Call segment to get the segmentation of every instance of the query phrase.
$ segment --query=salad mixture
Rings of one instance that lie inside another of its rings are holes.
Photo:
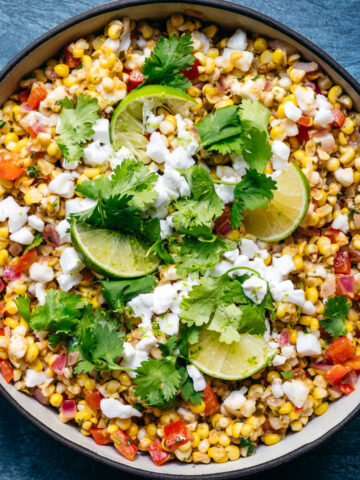
[[[274,445],[288,433],[301,431],[313,417],[325,414],[331,402],[354,392],[360,367],[359,318],[360,272],[360,115],[352,110],[352,100],[313,62],[304,61],[292,46],[239,30],[227,33],[190,11],[188,17],[176,13],[163,23],[135,22],[127,18],[110,22],[102,34],[79,39],[65,46],[59,55],[21,80],[17,90],[0,110],[0,287],[0,370],[6,382],[59,411],[59,421],[72,423],[98,444],[114,448],[129,461],[146,451],[158,466],[172,460],[201,463],[233,461],[253,454],[259,444]]]

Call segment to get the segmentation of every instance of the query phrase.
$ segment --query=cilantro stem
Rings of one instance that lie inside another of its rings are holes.
[[[213,179],[213,182],[217,184],[222,184],[231,186],[235,186],[240,182],[225,182],[227,181]]]
[[[262,278],[260,274],[255,270],[249,267],[235,267],[228,270],[228,271],[223,274],[223,276],[227,275],[231,272],[237,270],[245,270],[250,271],[257,275],[260,278]]]

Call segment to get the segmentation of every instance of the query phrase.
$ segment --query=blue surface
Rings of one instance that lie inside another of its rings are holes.
[[[134,477],[102,465],[77,454],[48,437],[33,426],[0,398],[0,480],[7,480],[96,480],[110,478],[136,480]],[[323,48],[348,70],[354,77],[360,80],[360,51],[359,17],[357,12],[360,8],[360,0],[297,0],[296,2],[283,0],[245,0],[240,3],[269,15],[304,35]],[[0,70],[18,52],[30,42],[50,28],[75,14],[103,3],[99,0],[46,0],[0,0]],[[343,430],[335,435],[329,442],[306,455],[281,467],[251,478],[255,480],[285,479],[298,480],[311,479],[322,480],[355,480],[360,478],[359,468],[360,462],[359,442],[360,438],[360,419],[358,416]]]

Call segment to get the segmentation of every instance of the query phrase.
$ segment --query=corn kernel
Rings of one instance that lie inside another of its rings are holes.
[[[196,405],[192,405],[191,407],[191,411],[196,414],[200,414],[204,412],[206,406],[204,402],[202,401],[200,404]]]
[[[119,21],[113,21],[109,26],[107,33],[109,37],[113,40],[115,40],[119,37],[123,27],[122,23]]]
[[[30,367],[36,371],[37,372],[41,372],[44,368],[43,364],[38,356],[35,361],[31,363]]]
[[[147,434],[151,437],[152,437],[156,436],[157,432],[157,428],[155,424],[153,423],[149,423],[151,424],[147,425],[146,430]]]
[[[281,125],[276,125],[278,126],[272,127],[270,132],[270,136],[272,140],[279,140],[281,141],[285,139],[286,135],[286,133],[284,129]]]
[[[310,301],[314,304],[316,303],[319,297],[317,289],[314,287],[310,287],[305,290],[306,299]]]
[[[25,355],[25,359],[28,363],[32,363],[37,357],[39,353],[39,349],[37,345],[35,343],[30,345],[29,346]]]
[[[285,62],[286,64],[286,56],[284,52],[284,51],[279,48],[277,48],[274,52],[272,56],[272,59],[273,63],[280,65],[284,65]]]
[[[301,431],[303,427],[303,424],[298,419],[290,424],[292,431],[297,432]]]
[[[325,402],[321,404],[321,405],[314,409],[314,411],[315,415],[320,416],[322,415],[328,410],[329,404],[328,402]]]
[[[205,423],[200,423],[202,424],[198,424],[196,431],[197,434],[199,435],[200,439],[206,439],[209,435],[209,425]]]
[[[229,458],[229,460],[234,461],[239,459],[240,455],[240,448],[235,445],[230,445],[225,448],[225,449]]]
[[[122,431],[123,430],[128,430],[130,428],[132,421],[131,423],[131,418],[121,419],[119,418],[116,422],[116,423]]]
[[[279,442],[281,439],[280,435],[276,434],[268,434],[263,437],[263,441],[265,445],[270,446],[275,444]]]
[[[60,77],[67,77],[69,74],[69,67],[65,64],[57,64],[54,68],[55,73]]]
[[[253,431],[253,427],[249,424],[243,424],[241,428],[241,435],[245,437],[246,437],[252,433]]]
[[[280,374],[276,371],[270,371],[269,373],[268,371],[267,377],[267,379],[266,377],[268,383],[272,383],[272,381],[276,378],[280,378]]]
[[[137,424],[133,423],[132,423],[130,427],[127,431],[128,435],[132,438],[136,437],[138,433],[139,428]]]
[[[50,404],[55,407],[58,408],[62,405],[63,400],[63,396],[59,393],[54,393],[50,396],[49,400]]]

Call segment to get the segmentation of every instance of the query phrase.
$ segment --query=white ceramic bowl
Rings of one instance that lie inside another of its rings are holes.
[[[308,59],[318,62],[328,75],[352,97],[358,110],[360,110],[360,86],[342,67],[323,51],[302,36],[262,14],[239,5],[217,0],[202,0],[177,3],[143,0],[126,0],[101,6],[76,16],[54,28],[24,49],[10,62],[0,74],[0,106],[15,89],[21,77],[40,65],[72,40],[102,29],[112,19],[128,16],[136,20],[165,18],[175,12],[189,12],[202,18],[211,20],[226,29],[235,29],[240,27],[251,32],[256,32],[268,37],[283,40],[293,45]],[[327,439],[355,415],[360,407],[360,387],[354,393],[333,403],[325,414],[312,420],[301,432],[287,435],[285,439],[272,447],[260,446],[254,456],[222,464],[211,463],[207,465],[172,462],[158,468],[147,455],[139,455],[134,462],[128,461],[109,446],[99,446],[90,438],[84,436],[73,426],[61,423],[55,411],[38,403],[35,399],[17,391],[12,385],[7,385],[0,374],[0,392],[18,411],[51,436],[82,453],[119,469],[153,478],[194,478],[200,476],[213,479],[240,477],[276,466],[306,452]]]

